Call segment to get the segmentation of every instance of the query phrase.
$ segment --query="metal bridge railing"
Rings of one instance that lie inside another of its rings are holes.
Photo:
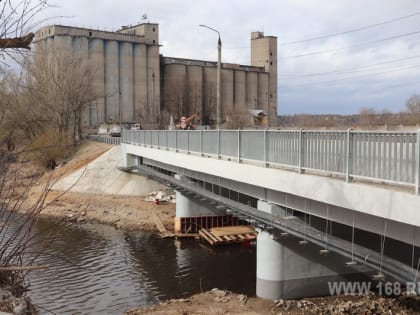
[[[110,144],[119,145],[121,141],[121,138],[119,137],[113,137],[106,135],[89,135],[88,138],[89,140],[106,143]]]
[[[392,132],[358,131],[351,130],[343,131],[321,131],[299,130],[290,131],[264,130],[202,130],[198,131],[168,130],[148,130],[132,131],[124,130],[122,136],[122,142],[184,152],[190,152],[227,157],[239,162],[248,161],[260,162],[266,167],[271,165],[286,166],[300,172],[309,171],[340,176],[349,181],[353,179],[388,183],[414,187],[418,194],[420,190],[420,130],[416,132]]]

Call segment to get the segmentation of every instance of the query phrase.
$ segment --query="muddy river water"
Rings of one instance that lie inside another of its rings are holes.
[[[48,270],[33,271],[30,275],[31,292],[29,294],[41,314],[121,314],[132,307],[152,305],[167,299],[184,297],[216,287],[255,296],[255,246],[248,247],[240,245],[231,247],[212,248],[193,240],[162,239],[149,233],[141,232],[127,232],[108,226],[96,224],[84,224],[80,225],[41,220],[36,225],[37,239],[44,239],[54,235],[54,240],[46,249],[36,263],[50,265]]]

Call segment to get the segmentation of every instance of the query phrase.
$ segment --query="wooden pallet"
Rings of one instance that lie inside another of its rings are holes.
[[[212,245],[224,245],[236,243],[241,243],[256,240],[257,232],[252,227],[248,226],[232,226],[230,227],[207,229],[202,228],[199,232],[200,238]]]

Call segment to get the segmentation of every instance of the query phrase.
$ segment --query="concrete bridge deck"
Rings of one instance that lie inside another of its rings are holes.
[[[335,131],[217,131],[128,131],[123,134],[121,149],[127,166],[137,166],[156,176],[203,197],[215,200],[220,204],[260,223],[275,240],[281,230],[343,255],[400,281],[412,281],[417,275],[416,265],[419,258],[416,250],[420,243],[420,219],[419,172],[420,132],[411,133]],[[354,230],[365,231],[381,237],[377,250],[329,233],[329,221]],[[410,252],[403,255],[412,257],[403,262],[389,252],[385,253],[382,244],[387,240],[398,241]],[[246,205],[222,194],[223,190],[249,196],[259,201],[256,205]],[[327,231],[323,233],[320,229],[307,224],[306,215],[323,220]],[[187,181],[181,181],[163,173],[180,174]],[[211,192],[206,185],[216,186],[220,193]],[[299,217],[299,220],[289,220],[288,217]]]

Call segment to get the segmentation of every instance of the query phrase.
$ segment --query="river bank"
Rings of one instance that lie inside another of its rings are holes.
[[[175,208],[175,203],[161,203],[157,205],[152,202],[145,200],[145,195],[153,191],[165,191],[166,187],[143,176],[123,172],[117,169],[120,159],[119,147],[98,142],[86,141],[81,143],[75,152],[68,161],[62,161],[55,170],[43,172],[29,161],[25,161],[20,167],[26,169],[23,178],[31,178],[30,174],[41,174],[31,186],[31,189],[27,192],[23,212],[36,202],[47,184],[49,187],[49,191],[44,202],[44,208],[39,215],[43,217],[75,222],[96,222],[111,225],[118,228],[129,230],[143,230],[158,232],[156,225],[156,218],[161,221],[168,231],[173,231]]]
[[[317,298],[309,298],[298,300],[279,300],[275,301],[252,297],[248,297],[245,295],[232,293],[228,291],[213,289],[212,291],[194,295],[188,298],[168,300],[157,305],[149,307],[133,309],[126,312],[125,315],[179,315],[186,314],[190,315],[213,314],[245,314],[252,315],[257,314],[266,315],[279,314],[300,315],[304,314],[308,315],[357,314],[395,314],[406,315],[419,314],[418,299],[410,297],[403,296],[396,298],[386,298],[378,296],[374,294],[355,296],[333,296]]]
[[[53,218],[55,220],[81,223],[98,222],[124,230],[144,230],[157,232],[156,216],[170,232],[173,228],[173,218],[175,214],[175,203],[162,203],[158,205],[144,200],[144,196],[151,191],[163,190],[167,188],[142,176],[122,172],[117,169],[120,157],[118,147],[101,143],[87,141],[82,143],[68,161],[62,161],[54,171],[43,172],[29,161],[21,161],[14,167],[21,168],[24,173],[19,185],[25,186],[32,180],[31,189],[26,192],[26,206],[35,203],[46,184],[50,190],[44,202],[45,207],[41,212],[41,217]],[[272,301],[219,290],[213,290],[186,298],[169,300],[152,306],[127,311],[126,315],[150,314],[304,314],[417,314],[419,309],[408,309],[407,304],[415,305],[417,300],[407,300],[403,298],[384,298],[372,295],[352,297],[331,297],[286,301]],[[191,282],[201,286],[201,281],[211,270],[205,270],[203,248],[194,249],[197,253],[193,260],[190,256],[192,248],[183,249],[182,243],[177,241],[176,245],[166,242],[159,245],[168,249],[169,257],[161,257],[164,251],[159,247],[152,249],[149,242],[139,249],[141,254],[130,256],[129,260],[123,259],[119,271],[125,266],[126,261],[133,261],[129,269],[119,280],[130,278],[134,272],[131,268],[142,267],[148,276],[148,286],[157,284],[164,285],[169,282],[167,275],[170,270],[174,271],[177,288],[169,291],[178,293],[185,291],[185,280],[178,280],[185,277],[185,269],[190,274],[192,268],[197,268],[197,275],[191,277]],[[151,238],[123,235],[117,234],[118,243],[113,243],[103,250],[104,263],[121,255],[121,243],[128,248],[124,251],[129,253],[147,239],[151,242],[156,242]],[[116,263],[106,265],[109,270],[106,275],[102,273],[104,267],[98,268],[98,274],[90,280],[96,285],[99,281],[104,280],[101,290],[108,292],[110,297],[115,295],[115,290],[122,294],[134,284],[124,285],[119,291],[114,279],[111,284],[105,281],[114,268]],[[86,256],[93,255],[90,259],[95,262],[91,267],[90,274],[98,263],[98,255],[89,244],[77,260],[82,260]],[[207,267],[220,273],[226,267],[226,261],[221,257],[219,266],[213,265]],[[131,307],[142,304],[122,295],[121,298],[128,298],[124,303],[131,303]],[[69,253],[75,253],[80,247],[85,235]],[[40,292],[44,285],[51,285],[47,280],[34,289]],[[144,289],[136,289],[133,295],[143,290],[146,297],[149,291]],[[86,274],[77,285],[78,289],[86,280]],[[74,278],[75,272],[72,268],[68,281]],[[109,227],[106,234],[114,235],[113,229]],[[189,294],[201,291],[196,288],[192,288]],[[229,280],[229,283],[237,283],[240,278]],[[255,270],[255,266],[248,266],[245,270]],[[156,258],[148,263],[147,258],[152,256]],[[39,174],[33,182],[32,174]],[[68,244],[68,239],[63,239],[62,244]],[[58,276],[53,274],[47,278],[51,279]],[[145,279],[137,280],[132,283],[139,283]],[[124,304],[124,311],[130,307]],[[147,296],[145,303],[150,306]],[[101,299],[98,295],[91,299]],[[183,271],[178,276],[178,270]],[[169,264],[173,258],[173,265]]]

